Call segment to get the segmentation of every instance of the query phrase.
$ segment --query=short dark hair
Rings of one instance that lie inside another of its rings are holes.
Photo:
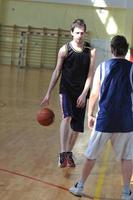
[[[86,32],[86,25],[83,19],[77,19],[75,20],[74,20],[71,26],[71,31],[73,32],[75,27],[84,27],[84,31]]]
[[[129,45],[125,37],[121,35],[117,35],[113,37],[111,41],[111,51],[114,55],[115,56],[125,56],[127,53]]]

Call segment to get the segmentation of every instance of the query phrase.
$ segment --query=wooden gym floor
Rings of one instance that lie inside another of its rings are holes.
[[[0,199],[3,200],[73,200],[77,199],[106,200],[116,200],[120,199],[122,183],[120,167],[120,163],[116,162],[110,144],[107,145],[105,150],[98,160],[96,165],[87,181],[85,188],[85,196],[81,198],[73,196],[67,191],[77,179],[81,171],[84,158],[83,153],[87,145],[88,139],[90,135],[90,132],[87,127],[87,117],[85,120],[85,134],[80,136],[74,149],[74,153],[77,165],[75,169],[61,169],[57,167],[59,148],[59,126],[61,118],[60,113],[60,109],[58,99],[58,85],[53,92],[50,106],[54,111],[56,116],[54,124],[48,127],[43,127],[36,122],[36,114],[40,107],[39,105],[48,85],[52,72],[51,70],[37,69],[19,69],[15,67],[0,66]],[[133,189],[133,178],[131,183]]]

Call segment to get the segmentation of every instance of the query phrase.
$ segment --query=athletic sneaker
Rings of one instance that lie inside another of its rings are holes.
[[[122,193],[121,198],[121,200],[133,200],[133,194],[130,190],[130,193]]]
[[[74,186],[69,189],[69,193],[70,192],[74,195],[80,197],[84,196],[83,195],[83,184],[82,186],[77,182]]]
[[[66,152],[63,152],[59,154],[59,161],[58,166],[62,168],[67,167],[67,156]]]
[[[130,199],[131,200],[133,200],[133,192],[131,192]]]
[[[73,153],[71,152],[67,152],[67,167],[75,167],[75,165],[73,157]]]

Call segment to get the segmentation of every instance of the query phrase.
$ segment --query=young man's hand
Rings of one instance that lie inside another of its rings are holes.
[[[93,128],[95,121],[95,117],[91,115],[88,115],[88,126],[91,130]]]
[[[46,106],[49,105],[49,101],[50,97],[49,95],[46,95],[43,99],[40,105],[42,106]]]
[[[83,108],[85,106],[86,100],[86,95],[81,94],[78,98],[77,101],[77,105],[75,105],[79,108]]]

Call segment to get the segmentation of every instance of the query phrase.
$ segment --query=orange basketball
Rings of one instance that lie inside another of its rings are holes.
[[[40,124],[44,126],[48,126],[53,123],[55,117],[54,113],[51,109],[47,108],[44,108],[40,110],[37,115],[37,120],[39,123]]]

